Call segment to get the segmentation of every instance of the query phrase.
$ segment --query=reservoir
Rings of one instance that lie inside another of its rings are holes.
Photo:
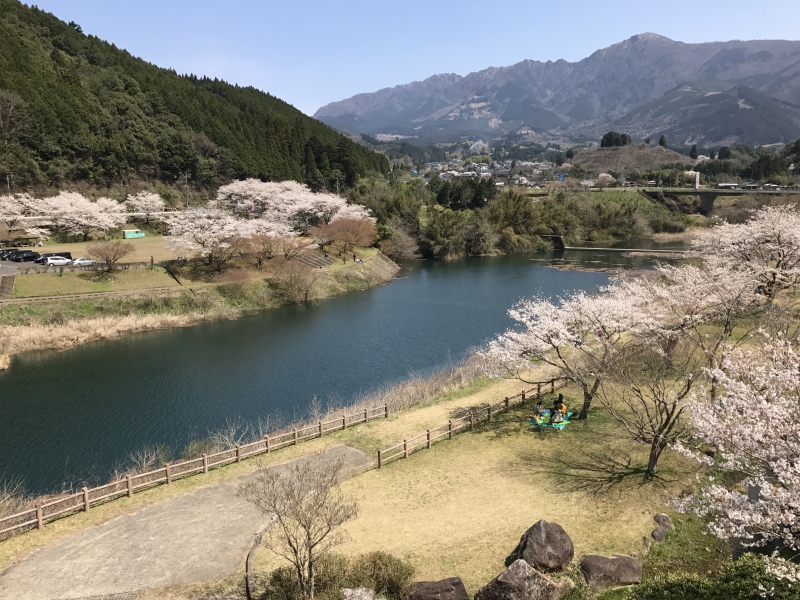
[[[513,325],[506,312],[515,301],[538,293],[554,299],[572,290],[594,291],[609,281],[608,272],[575,269],[647,268],[653,259],[600,251],[568,251],[542,254],[471,258],[454,261],[413,261],[404,264],[398,279],[390,284],[309,305],[270,310],[229,321],[129,335],[120,339],[90,343],[70,350],[29,353],[13,358],[10,369],[0,372],[0,478],[21,480],[29,492],[46,492],[101,482],[138,447],[164,445],[178,455],[188,442],[239,418],[251,422],[280,415],[284,422],[303,417],[312,399],[343,403],[374,387],[460,359],[465,353]]]

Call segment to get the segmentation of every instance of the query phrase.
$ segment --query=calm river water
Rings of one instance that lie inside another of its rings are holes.
[[[648,266],[646,258],[626,258],[615,252],[571,252],[469,259],[447,262],[420,261],[406,264],[398,280],[384,286],[331,299],[312,306],[294,306],[227,321],[126,336],[120,339],[93,343],[62,352],[37,352],[15,357],[9,370],[0,373],[0,478],[22,479],[29,491],[46,492],[81,483],[105,481],[111,468],[141,446],[162,444],[179,451],[187,442],[240,417],[251,422],[268,415],[302,416],[312,398],[347,400],[380,384],[403,379],[412,371],[423,371],[455,359],[513,324],[505,312],[519,298],[539,293],[555,297],[574,289],[593,290],[609,281],[607,273],[555,269],[551,265],[597,268],[610,267],[637,268]]]

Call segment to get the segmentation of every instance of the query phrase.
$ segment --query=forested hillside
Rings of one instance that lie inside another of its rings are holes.
[[[206,78],[178,75],[175,71],[157,67],[95,37],[84,35],[76,23],[65,24],[52,15],[12,0],[0,0],[0,175],[4,188],[10,183],[13,192],[32,185],[84,180],[97,185],[141,179],[179,180],[210,187],[231,178],[256,177],[267,180],[294,179],[318,188],[354,184],[357,176],[372,171],[388,173],[387,157],[362,147],[268,93]]]

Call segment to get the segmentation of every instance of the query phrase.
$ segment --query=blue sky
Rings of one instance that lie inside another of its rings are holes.
[[[204,0],[35,0],[37,6],[66,21],[75,21],[85,30],[159,66],[173,68],[178,72],[217,77],[242,85],[251,85],[286,100],[309,115],[328,102],[446,72],[465,74],[491,66],[506,66],[524,59],[574,61],[638,33],[654,32],[686,43],[738,39],[800,39],[800,0],[671,0],[473,1],[445,2],[408,0],[403,2],[344,0],[336,1]]]

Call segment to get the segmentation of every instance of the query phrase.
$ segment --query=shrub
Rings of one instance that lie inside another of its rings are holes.
[[[87,246],[87,255],[92,258],[97,260],[98,266],[104,268],[107,272],[114,269],[118,261],[135,252],[136,248],[131,242],[97,242]]]
[[[686,225],[682,222],[671,218],[666,214],[659,212],[655,212],[648,217],[648,224],[654,233],[678,233],[682,232],[686,229]]]
[[[739,560],[724,567],[718,574],[706,578],[695,574],[678,574],[661,577],[642,584],[633,590],[628,600],[682,600],[690,598],[694,600],[753,600],[764,597],[785,600],[800,600],[800,584],[780,579],[766,571],[764,557],[748,554]]]
[[[372,552],[358,557],[351,561],[340,555],[330,554],[318,561],[315,568],[315,596],[323,600],[339,600],[343,588],[366,587],[373,589],[378,596],[383,596],[389,600],[401,600],[413,577],[414,570],[410,564],[392,555],[382,552]],[[286,566],[275,570],[270,574],[266,590],[263,598],[267,600],[302,600],[302,596],[295,572],[292,567]]]
[[[349,587],[368,587],[373,589],[377,595],[381,595],[391,600],[401,600],[413,577],[414,569],[409,563],[387,553],[378,551],[362,555],[352,563],[348,579]]]
[[[243,295],[248,279],[247,275],[243,269],[234,269],[226,272],[220,277],[221,283],[218,287],[218,291],[224,296],[230,299],[235,299],[239,298]]]

